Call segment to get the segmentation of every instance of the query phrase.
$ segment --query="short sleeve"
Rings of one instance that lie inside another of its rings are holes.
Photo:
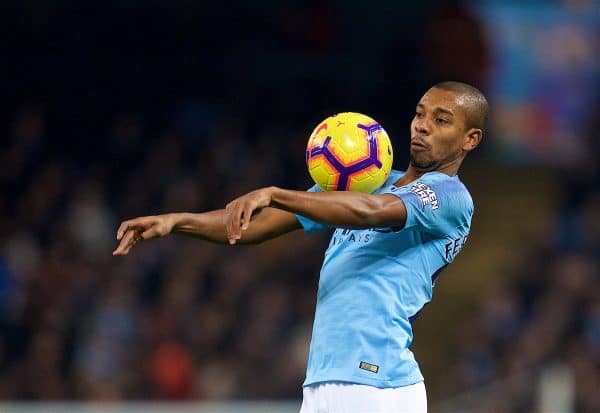
[[[427,182],[421,179],[402,187],[394,188],[389,192],[401,198],[406,208],[407,213],[405,229],[416,229],[442,236],[454,233],[461,226],[469,227],[473,211],[473,206],[471,198],[467,190],[461,182],[450,179],[436,182]]]
[[[297,219],[302,226],[304,231],[308,233],[317,232],[326,230],[331,228],[325,224],[314,221],[308,218],[298,214],[295,215]],[[317,185],[315,185],[309,189],[308,188],[308,192],[322,192],[322,189]]]

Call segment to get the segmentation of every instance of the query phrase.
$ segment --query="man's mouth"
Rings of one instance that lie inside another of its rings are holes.
[[[428,145],[425,142],[418,138],[412,138],[411,141],[411,148],[415,150],[425,150],[429,149]]]

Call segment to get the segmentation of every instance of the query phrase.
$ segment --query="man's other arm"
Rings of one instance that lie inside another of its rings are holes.
[[[143,240],[165,236],[169,234],[181,234],[198,238],[214,243],[227,244],[228,240],[226,229],[224,222],[225,210],[221,209],[202,213],[178,213],[141,217],[125,221],[121,224],[117,232],[118,247],[114,250],[113,255],[126,255],[134,245]],[[301,228],[300,224],[294,213],[274,208],[263,208],[252,217],[252,227],[248,229],[238,241],[242,244],[257,244]]]

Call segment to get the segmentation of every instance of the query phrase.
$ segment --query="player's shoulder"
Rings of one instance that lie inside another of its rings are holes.
[[[457,207],[464,208],[472,214],[474,207],[473,199],[466,185],[463,183],[458,175],[450,176],[440,172],[431,172],[423,175],[424,182],[428,183],[439,198],[444,199],[448,203]]]
[[[425,185],[429,187],[434,187],[436,189],[445,193],[451,193],[455,195],[462,195],[471,198],[469,190],[466,186],[460,179],[458,175],[450,176],[444,173],[436,171],[424,173],[422,176],[406,185],[407,189],[417,186],[417,187]],[[391,172],[389,181],[394,182],[401,178],[405,173],[404,171],[392,170]]]
[[[465,209],[471,213],[473,212],[474,206],[472,197],[467,187],[460,179],[459,175],[450,176],[441,172],[435,171],[423,174],[422,176],[406,185],[403,189],[409,193],[413,193],[419,196],[424,196],[425,193],[429,198],[441,200],[444,204],[458,208]],[[404,174],[399,170],[399,178]]]
[[[454,227],[457,227],[465,224],[470,225],[471,218],[474,213],[474,203],[469,191],[458,175],[450,176],[440,172],[430,172],[425,174],[417,180],[413,182],[410,191],[415,193],[418,197],[422,198],[427,194],[427,200],[432,204],[432,211],[435,206],[436,212],[445,219],[447,223]]]
[[[439,191],[454,196],[463,196],[472,200],[469,190],[464,183],[463,183],[458,175],[450,176],[440,172],[435,171],[433,172],[429,172],[425,174],[417,180],[435,187]]]

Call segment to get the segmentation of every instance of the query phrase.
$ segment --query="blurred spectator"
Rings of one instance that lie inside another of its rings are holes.
[[[150,369],[151,380],[156,386],[156,393],[158,397],[173,400],[183,400],[192,398],[193,394],[193,385],[194,369],[192,357],[183,347],[173,343],[164,343],[157,349],[152,357]]]

